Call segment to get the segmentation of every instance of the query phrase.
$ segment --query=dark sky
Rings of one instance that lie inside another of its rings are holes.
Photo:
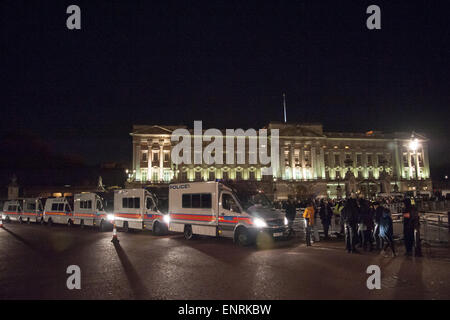
[[[447,1],[321,1],[166,1],[14,1],[0,1],[2,48],[2,131],[22,132],[40,137],[57,152],[75,154],[91,164],[110,160],[129,161],[131,157],[131,140],[128,134],[133,124],[184,124],[192,126],[194,120],[203,120],[206,127],[259,127],[273,120],[282,121],[281,93],[286,90],[288,103],[288,120],[294,122],[322,122],[326,130],[365,131],[372,129],[384,131],[424,131],[431,139],[431,165],[440,170],[449,164],[450,72],[450,8]],[[380,5],[382,15],[382,30],[371,31],[366,28],[366,7],[371,4]],[[79,32],[66,29],[66,7],[74,3],[81,7],[82,28]]]

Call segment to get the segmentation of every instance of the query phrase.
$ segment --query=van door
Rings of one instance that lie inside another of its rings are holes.
[[[220,195],[219,209],[218,214],[219,212],[219,226],[221,231],[222,231],[224,236],[232,236],[232,232],[239,221],[238,217],[242,215],[242,209],[233,194],[224,190]]]

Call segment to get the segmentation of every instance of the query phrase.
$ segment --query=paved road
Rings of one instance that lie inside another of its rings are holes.
[[[450,299],[450,253],[448,248],[424,248],[425,257],[414,259],[401,256],[393,258],[373,253],[347,254],[343,249],[343,243],[339,241],[319,242],[308,248],[298,239],[270,244],[265,249],[236,247],[231,240],[225,239],[204,238],[188,241],[177,235],[157,237],[147,232],[119,233],[120,245],[115,247],[111,242],[111,232],[101,233],[90,229],[70,228],[63,226],[22,225],[11,223],[0,229],[0,299],[213,299],[430,299]],[[382,273],[382,289],[369,291],[366,286],[366,268],[373,264],[379,265]],[[66,268],[73,263],[81,267],[81,290],[67,290],[66,285]]]

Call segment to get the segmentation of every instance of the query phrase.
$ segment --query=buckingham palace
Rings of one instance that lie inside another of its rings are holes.
[[[409,191],[427,193],[432,190],[428,157],[428,139],[421,133],[401,132],[385,133],[377,131],[371,131],[356,133],[324,131],[322,124],[286,123],[271,122],[263,128],[268,130],[279,129],[279,165],[272,175],[261,174],[264,166],[258,163],[212,164],[175,164],[171,158],[171,151],[175,144],[170,137],[176,129],[184,129],[192,134],[194,130],[185,126],[151,125],[134,125],[131,133],[133,148],[132,168],[128,170],[128,185],[163,185],[174,182],[205,181],[220,179],[234,183],[241,183],[262,189],[277,200],[285,199],[291,195],[297,198],[313,196],[344,197],[352,192],[361,193],[367,196],[374,196],[381,193],[386,194]],[[238,156],[238,151],[234,150],[233,158]]]

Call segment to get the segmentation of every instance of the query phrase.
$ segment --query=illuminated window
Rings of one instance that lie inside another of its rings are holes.
[[[141,180],[143,181],[147,181],[147,171],[149,170],[145,169],[141,169]]]
[[[147,157],[147,151],[143,151],[142,154],[141,161],[146,162],[147,162],[148,158]]]

